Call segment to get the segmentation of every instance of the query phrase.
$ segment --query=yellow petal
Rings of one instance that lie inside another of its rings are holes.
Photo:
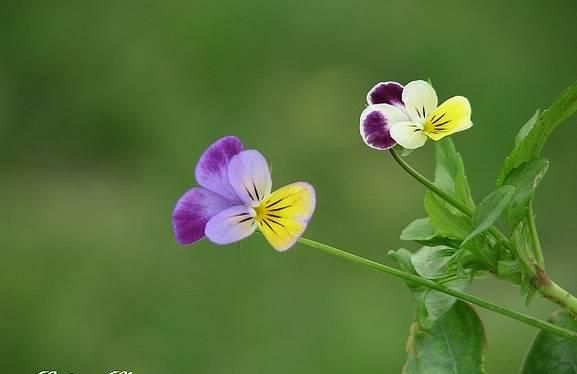
[[[458,95],[447,100],[443,103],[428,116],[423,131],[427,136],[436,141],[454,133],[468,129],[473,125],[471,121],[471,107],[469,101],[464,97]]]
[[[274,192],[262,201],[261,205],[256,208],[256,218],[260,229],[271,246],[278,251],[283,251],[289,249],[303,233],[315,209],[315,192],[313,187],[307,183],[301,182],[297,182],[281,188]]]

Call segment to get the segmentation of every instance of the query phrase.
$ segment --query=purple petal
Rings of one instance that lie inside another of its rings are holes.
[[[367,102],[369,105],[376,104],[387,104],[396,106],[400,107],[404,107],[402,99],[403,86],[396,82],[388,81],[390,82],[381,82],[377,84],[371,89],[367,95]]]
[[[256,150],[245,150],[232,158],[229,165],[228,172],[228,179],[237,196],[247,205],[251,206],[255,206],[267,196],[270,194],[272,186],[271,177],[266,159]]]
[[[199,185],[231,200],[238,201],[236,194],[230,185],[228,179],[228,165],[232,157],[242,151],[243,147],[242,142],[237,137],[231,136],[227,136],[218,140],[210,146],[201,156],[196,166],[195,173],[195,177]]]
[[[245,206],[234,206],[220,212],[210,219],[206,226],[205,232],[208,239],[213,242],[221,245],[233,243],[241,240],[251,235],[255,230],[257,226],[254,217],[254,210]]]
[[[396,123],[407,121],[408,117],[405,113],[396,107],[386,104],[379,104],[369,106],[362,112],[360,120],[360,132],[363,139],[368,146],[375,149],[382,150],[390,149],[397,144],[390,134],[390,126]]]
[[[218,213],[230,207],[233,203],[229,200],[211,191],[197,187],[189,190],[178,200],[172,215],[173,229],[176,240],[181,244],[191,244],[203,238],[205,234],[205,227],[208,221]]]

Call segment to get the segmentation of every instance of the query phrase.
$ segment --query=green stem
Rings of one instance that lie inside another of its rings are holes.
[[[571,314],[575,317],[577,317],[577,298],[552,281],[545,275],[547,282],[544,284],[537,287],[540,293],[545,297],[558,304],[562,306]]]
[[[527,214],[527,218],[532,239],[533,243],[534,252],[535,258],[539,267],[544,268],[544,259],[541,244],[536,226],[534,210],[533,209],[533,201],[529,201],[529,208]]]
[[[447,287],[414,274],[408,273],[373,261],[343,250],[319,242],[304,238],[300,238],[298,242],[304,245],[343,259],[353,263],[359,264],[404,280],[416,283],[423,286],[452,296],[464,301],[519,321],[542,330],[546,331],[571,339],[577,340],[577,332],[572,331],[552,324],[548,322],[511,310],[470,294]]]
[[[389,151],[395,160],[404,170],[427,188],[445,200],[450,204],[469,217],[472,217],[473,211],[453,197],[449,195],[442,190],[438,187],[431,181],[427,178],[421,174],[404,160],[393,147]]]

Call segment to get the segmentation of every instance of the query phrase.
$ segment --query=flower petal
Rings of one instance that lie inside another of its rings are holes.
[[[435,140],[439,140],[454,133],[465,130],[472,127],[471,116],[471,107],[467,98],[460,96],[456,96],[447,100],[439,106],[436,110],[432,112],[424,126],[424,133],[432,139]]]
[[[397,143],[390,137],[390,126],[395,123],[407,121],[408,119],[407,115],[399,109],[391,105],[385,104],[370,105],[361,113],[360,122],[360,133],[365,143],[370,147],[379,150],[385,150],[393,147]]]
[[[261,208],[258,209],[258,214],[257,221],[260,229],[271,246],[278,251],[284,251],[293,246],[296,241],[303,233],[314,211],[316,202],[315,190],[310,184],[303,182],[297,182],[281,188],[274,192],[262,202]]]
[[[203,188],[196,187],[189,190],[178,200],[172,215],[173,231],[177,242],[181,244],[191,244],[203,238],[207,222],[215,215],[219,212],[231,206],[231,201],[223,197],[218,194]]]
[[[423,146],[427,139],[427,136],[423,132],[420,124],[416,123],[408,122],[403,122],[395,124],[391,128],[391,135],[396,142],[403,147],[409,149],[413,149]]]
[[[251,235],[255,230],[257,226],[254,217],[254,209],[244,206],[234,206],[220,212],[210,219],[206,225],[205,234],[209,240],[217,244],[223,245],[233,243],[241,240]]]
[[[391,81],[386,82],[382,82],[378,83],[368,92],[367,97],[367,102],[369,105],[376,104],[387,104],[396,106],[400,107],[404,107],[402,99],[403,86],[399,83]]]
[[[413,122],[424,123],[428,115],[435,110],[438,104],[438,101],[436,93],[432,86],[427,81],[417,80],[418,81],[413,81],[407,84],[404,89],[402,95],[402,99],[405,105],[408,114]]]
[[[195,177],[199,185],[231,200],[238,201],[238,198],[229,183],[228,176],[228,165],[231,158],[241,152],[243,148],[242,142],[237,137],[231,136],[227,136],[218,140],[207,148],[200,158],[196,166],[195,173]]]
[[[266,159],[257,150],[246,150],[241,152],[230,160],[228,171],[228,177],[230,184],[238,197],[246,204],[250,206],[258,206],[260,201],[270,194],[272,186],[271,176]]]

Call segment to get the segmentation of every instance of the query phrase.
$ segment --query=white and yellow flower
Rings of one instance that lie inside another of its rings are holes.
[[[369,92],[368,99],[369,105],[361,115],[361,134],[366,144],[373,148],[380,149],[389,149],[396,143],[407,149],[414,149],[423,146],[428,138],[437,141],[449,135],[468,129],[473,125],[471,121],[471,107],[468,99],[462,96],[455,96],[438,105],[438,99],[435,91],[429,83],[421,80],[409,82],[404,88],[399,84],[394,82],[379,83]],[[388,95],[393,88],[395,95]],[[400,99],[393,100],[400,92]],[[385,98],[382,100],[374,100],[379,98]],[[399,87],[403,88],[399,93]]]

